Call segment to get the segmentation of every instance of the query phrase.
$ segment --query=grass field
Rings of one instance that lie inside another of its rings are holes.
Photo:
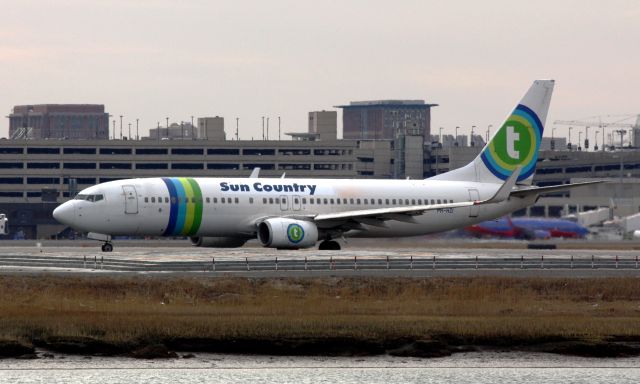
[[[110,343],[162,343],[172,339],[255,340],[343,338],[354,340],[427,340],[445,337],[463,339],[467,342],[499,345],[503,341],[531,342],[560,339],[605,340],[613,338],[640,340],[640,278],[561,279],[480,277],[476,278],[320,278],[316,279],[176,278],[152,276],[127,277],[109,276],[68,277],[51,275],[31,276],[0,276],[0,339],[32,343],[40,340],[89,338]]]

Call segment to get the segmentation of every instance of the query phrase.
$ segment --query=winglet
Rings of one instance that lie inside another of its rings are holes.
[[[498,190],[493,197],[487,200],[475,202],[475,205],[484,204],[498,203],[507,200],[520,174],[522,167],[518,166]]]
[[[259,177],[259,173],[261,169],[260,167],[255,167],[252,171],[249,177],[250,178],[257,178]]]

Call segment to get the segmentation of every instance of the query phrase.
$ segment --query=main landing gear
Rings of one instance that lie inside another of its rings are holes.
[[[341,248],[340,244],[336,241],[332,240],[323,240],[319,245],[319,250],[340,250]]]
[[[103,252],[112,252],[113,250],[113,245],[109,242],[105,242],[102,246],[101,248]]]

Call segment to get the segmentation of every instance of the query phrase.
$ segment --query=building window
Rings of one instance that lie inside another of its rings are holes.
[[[60,180],[59,178],[55,177],[28,177],[27,180],[27,184],[59,184]]]
[[[30,169],[59,169],[60,167],[60,163],[56,162],[52,163],[27,163],[27,168]],[[0,169],[2,166],[2,164],[0,164]]]
[[[0,177],[0,184],[22,184],[23,182],[23,178],[21,177]]]
[[[275,149],[270,149],[250,148],[244,148],[243,151],[243,155],[248,156],[267,156],[267,155],[271,156],[275,155]]]
[[[66,154],[84,154],[86,155],[91,154],[95,155],[96,153],[96,148],[92,148],[74,147],[67,147],[63,148],[63,153]]]
[[[168,154],[168,149],[164,148],[137,148],[136,150],[136,154],[139,155],[164,155]]]
[[[27,149],[27,154],[59,154],[60,152],[60,148],[42,147],[30,147],[28,148]]]
[[[0,147],[0,154],[23,154],[23,148],[16,148],[4,147]]]
[[[128,155],[132,153],[132,149],[130,148],[100,148],[99,152],[100,154],[113,155]]]
[[[239,149],[233,148],[211,148],[207,149],[207,154],[210,155],[238,155],[240,154]]]
[[[172,154],[175,155],[203,155],[205,151],[201,148],[173,148],[172,150]]]
[[[172,163],[171,168],[174,169],[186,169],[190,170],[197,169],[204,169],[204,165],[201,163]]]
[[[168,164],[164,163],[138,163],[135,165],[136,169],[144,170],[163,169],[168,169]]]
[[[235,163],[207,163],[207,169],[224,170],[239,170],[240,168],[239,164]]]
[[[100,163],[100,169],[131,169],[133,164],[129,163]]]
[[[68,163],[64,162],[63,167],[66,169],[96,169],[96,164],[94,163],[85,162],[81,163]]]
[[[23,167],[23,163],[19,162],[0,162],[0,169],[22,169]]]

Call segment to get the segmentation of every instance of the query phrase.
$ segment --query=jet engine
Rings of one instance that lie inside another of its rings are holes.
[[[244,238],[228,237],[190,237],[190,240],[193,246],[203,247],[220,248],[234,248],[243,246],[246,242],[248,240]]]
[[[263,246],[282,249],[296,249],[314,247],[318,239],[318,230],[316,225],[311,222],[285,218],[273,218],[265,220],[258,225],[258,239]]]

